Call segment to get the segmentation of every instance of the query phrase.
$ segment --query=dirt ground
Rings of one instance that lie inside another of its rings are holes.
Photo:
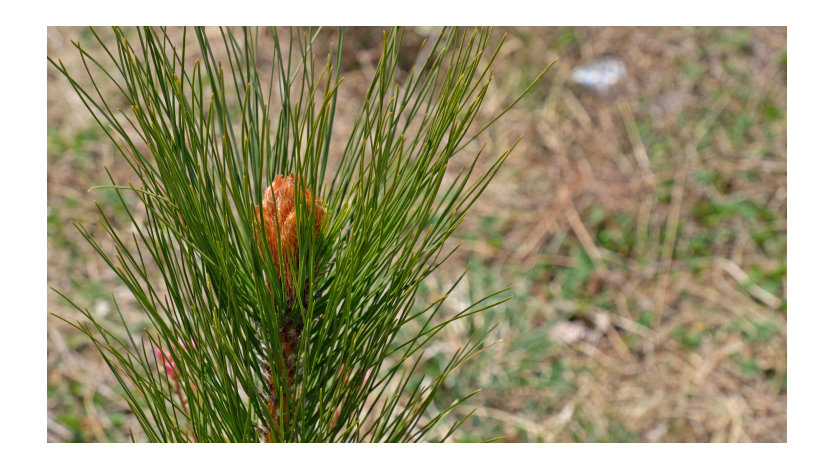
[[[463,244],[443,269],[433,274],[420,294],[434,300],[466,265],[470,269],[451,299],[452,308],[512,284],[514,299],[466,323],[448,328],[426,357],[441,359],[453,353],[472,326],[499,323],[488,343],[495,344],[452,375],[443,393],[452,398],[482,390],[456,413],[477,412],[453,435],[455,441],[552,442],[785,442],[787,417],[786,196],[786,28],[496,28],[495,35],[509,35],[495,66],[495,80],[483,112],[486,117],[503,109],[552,59],[560,58],[533,92],[483,136],[488,150],[498,154],[524,133],[521,143],[469,214],[453,240]],[[106,180],[105,165],[117,180],[130,174],[68,84],[48,68],[48,283],[88,306],[107,324],[117,325],[113,298],[137,328],[147,326],[132,306],[131,296],[69,223],[78,218],[97,235],[95,201],[113,204],[106,192],[87,193],[87,189]],[[48,441],[127,441],[131,428],[141,441],[141,433],[105,364],[84,336],[50,315],[48,319]],[[378,54],[379,27],[347,29],[338,112],[349,118],[364,99],[363,83]],[[625,77],[603,94],[572,81],[573,70],[603,56],[625,64]],[[80,29],[49,28],[47,55],[62,59],[72,71],[84,73],[70,40],[80,39],[90,47],[91,36]],[[408,29],[404,46],[404,64],[409,62],[430,29]],[[48,310],[75,320],[80,315],[48,289]],[[124,223],[126,216],[115,212],[113,221]]]

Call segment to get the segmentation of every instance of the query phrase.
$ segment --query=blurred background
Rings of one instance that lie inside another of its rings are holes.
[[[512,285],[513,299],[470,320],[450,326],[427,352],[428,375],[461,345],[475,327],[498,324],[486,342],[491,346],[451,375],[443,392],[446,401],[482,390],[454,413],[477,412],[452,436],[455,441],[548,442],[786,442],[786,230],[786,28],[646,28],[524,27],[495,29],[496,40],[505,32],[508,37],[495,65],[495,79],[482,112],[485,121],[511,103],[553,59],[560,59],[533,91],[480,138],[494,156],[524,134],[522,141],[451,240],[462,246],[418,293],[426,303],[441,296],[466,266],[470,269],[449,299],[447,315],[492,292]],[[77,218],[102,239],[94,200],[113,208],[118,200],[114,192],[86,190],[106,181],[105,165],[118,181],[130,180],[130,172],[68,84],[48,68],[48,281],[118,330],[114,299],[137,331],[146,326],[127,291],[69,223]],[[85,336],[50,315],[48,319],[48,441],[128,441],[130,430],[141,433],[111,373]],[[360,105],[378,56],[381,28],[347,28],[335,138],[338,143]],[[93,36],[82,28],[48,28],[48,53],[79,75],[84,67],[70,41],[79,39],[92,50]],[[408,69],[419,57],[419,44],[434,33],[431,28],[408,28],[404,39],[401,66]],[[47,289],[49,311],[75,321],[81,317],[56,294]],[[110,210],[114,224],[128,224],[127,214]],[[334,35],[328,29],[320,39],[326,50]]]

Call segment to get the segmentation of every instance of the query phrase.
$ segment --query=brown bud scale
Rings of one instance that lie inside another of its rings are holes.
[[[286,176],[278,175],[264,193],[262,205],[255,207],[255,218],[257,230],[264,226],[266,238],[273,261],[275,270],[282,281],[283,288],[289,304],[295,297],[295,292],[292,281],[292,267],[298,268],[298,244],[296,224],[297,219],[295,203],[296,182],[293,173]],[[299,188],[303,189],[308,211],[312,205],[315,229],[315,235],[318,235],[325,217],[325,207],[323,203],[318,197],[314,197],[308,189],[299,181]],[[260,249],[262,249],[260,235],[256,234]],[[264,224],[261,220],[261,207],[263,208]]]

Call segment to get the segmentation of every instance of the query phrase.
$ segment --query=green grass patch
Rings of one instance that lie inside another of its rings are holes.
[[[702,330],[684,326],[680,326],[672,331],[671,336],[677,340],[687,351],[692,351],[700,347],[703,342],[703,337],[704,331]]]

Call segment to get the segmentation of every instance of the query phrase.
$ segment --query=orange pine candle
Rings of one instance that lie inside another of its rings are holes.
[[[258,229],[263,225],[276,272],[281,280],[289,303],[296,298],[292,280],[292,267],[298,268],[298,244],[296,224],[297,219],[295,203],[296,182],[293,173],[286,176],[278,175],[264,193],[262,205],[255,207],[255,218]],[[308,210],[312,205],[315,228],[315,235],[318,235],[325,216],[325,207],[323,203],[318,197],[314,198],[309,189],[304,186],[303,182],[299,182],[299,188],[303,189]],[[260,234],[255,234],[261,249]],[[264,224],[261,219],[261,207],[263,208]]]

